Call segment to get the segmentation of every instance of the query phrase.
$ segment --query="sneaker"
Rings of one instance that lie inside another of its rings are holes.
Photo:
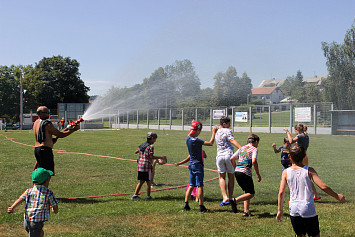
[[[204,205],[201,205],[200,208],[200,212],[208,212],[211,210],[207,209]]]
[[[153,198],[151,196],[147,196],[146,199],[147,200],[151,200]]]
[[[232,211],[235,213],[237,213],[237,204],[235,198],[233,198],[230,203],[232,208]]]
[[[140,200],[141,198],[137,195],[133,195],[132,198],[132,200]]]
[[[188,203],[185,203],[183,207],[183,211],[190,211],[190,207],[189,207]]]

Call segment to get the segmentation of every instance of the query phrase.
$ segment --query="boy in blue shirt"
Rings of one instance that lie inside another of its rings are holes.
[[[204,141],[197,138],[200,133],[202,129],[202,123],[196,121],[192,121],[191,128],[188,134],[186,141],[190,157],[189,168],[190,185],[187,191],[186,190],[185,202],[183,210],[188,211],[190,210],[188,203],[191,197],[192,190],[196,187],[198,187],[198,196],[200,208],[200,212],[208,212],[209,210],[204,205],[203,188],[204,170],[202,145],[208,146],[212,146],[214,142],[215,136],[216,130],[217,132],[217,127],[213,127],[212,131],[212,135],[210,141]]]

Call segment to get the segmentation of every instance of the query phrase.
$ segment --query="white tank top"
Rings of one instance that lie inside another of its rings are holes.
[[[287,183],[289,187],[290,191],[289,210],[291,216],[300,216],[306,218],[317,216],[316,212],[313,197],[312,189],[311,185],[311,181],[308,174],[308,166],[305,166],[297,170],[296,170],[291,167],[287,169]]]

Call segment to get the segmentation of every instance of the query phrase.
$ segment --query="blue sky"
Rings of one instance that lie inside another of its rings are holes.
[[[256,88],[263,79],[280,78],[294,75],[300,69],[305,77],[316,75],[327,75],[326,61],[321,50],[321,42],[343,42],[346,31],[351,28],[355,18],[355,1],[305,0],[255,0],[251,1],[229,0],[157,0],[103,1],[75,0],[49,1],[40,0],[32,1],[18,0],[14,1],[0,0],[0,65],[22,65],[35,64],[45,57],[60,55],[78,60],[80,65],[81,78],[90,89],[89,95],[103,95],[112,87],[129,87],[141,82],[159,67],[173,64],[177,60],[189,59],[193,64],[200,79],[202,88],[213,87],[213,77],[219,72],[225,72],[229,66],[235,66],[240,77],[245,71]]]

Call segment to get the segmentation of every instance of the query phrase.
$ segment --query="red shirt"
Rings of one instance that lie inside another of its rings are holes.
[[[150,156],[154,154],[154,149],[153,145],[149,145],[145,150],[146,151],[142,152],[139,149],[139,156],[138,167],[138,171],[143,172],[150,172],[148,171],[152,169],[152,162],[150,158]]]

